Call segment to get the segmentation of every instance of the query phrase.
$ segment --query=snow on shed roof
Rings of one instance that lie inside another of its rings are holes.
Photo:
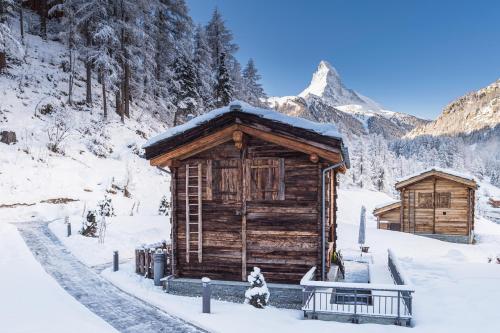
[[[418,179],[418,177],[435,172],[454,177],[462,179],[468,182],[468,183],[473,182],[477,184],[477,182],[474,176],[470,174],[456,171],[456,170],[437,167],[432,167],[432,168],[404,177],[400,178],[396,180],[396,188],[398,188],[401,183],[405,183],[409,181],[414,178]]]
[[[317,123],[301,118],[289,116],[269,109],[255,107],[247,103],[240,101],[233,101],[227,106],[217,109],[211,111],[194,118],[184,124],[171,128],[164,132],[148,140],[143,147],[144,148],[151,146],[159,142],[187,131],[191,129],[230,112],[236,111],[256,115],[266,119],[286,124],[295,127],[315,132],[321,135],[339,139],[343,139],[341,135],[338,131],[336,126],[332,123]],[[236,105],[241,107],[239,109],[235,109]]]
[[[387,201],[383,203],[379,204],[374,207],[374,210],[376,210],[389,206],[396,204],[400,204],[402,202],[399,200],[394,200],[396,199],[388,201]]]

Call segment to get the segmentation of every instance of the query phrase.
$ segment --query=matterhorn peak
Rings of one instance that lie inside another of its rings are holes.
[[[321,60],[316,70],[313,75],[312,79],[308,87],[304,91],[299,94],[300,97],[306,97],[310,94],[315,95],[319,97],[324,97],[326,91],[332,88],[343,88],[343,85],[337,71],[331,64],[324,60]]]
[[[354,105],[360,105],[365,106],[371,109],[379,109],[380,107],[373,101],[368,98],[361,95],[352,90],[345,87],[336,69],[327,61],[321,60],[316,70],[313,75],[309,86],[298,95],[306,100],[312,95],[319,97],[333,106]]]

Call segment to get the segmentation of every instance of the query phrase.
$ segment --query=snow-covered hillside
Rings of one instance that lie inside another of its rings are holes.
[[[492,128],[500,124],[500,79],[477,91],[472,92],[455,100],[445,107],[440,116],[433,122],[417,127],[406,136],[409,138],[425,135],[438,136],[449,135],[470,134],[474,132],[486,132]]]
[[[0,76],[0,131],[14,131],[17,138],[17,143],[8,145],[0,142],[0,222],[19,220],[50,219],[77,213],[82,214],[84,209],[94,209],[97,201],[109,195],[119,214],[130,215],[133,209],[135,214],[156,214],[161,197],[169,191],[168,176],[150,166],[141,156],[141,147],[147,138],[166,128],[161,122],[151,116],[138,101],[131,105],[131,118],[122,124],[118,115],[111,111],[107,120],[103,120],[101,86],[93,86],[93,107],[87,107],[84,102],[85,85],[82,77],[76,76],[75,81],[73,107],[67,104],[68,73],[60,69],[65,60],[65,49],[59,42],[43,41],[38,36],[26,35],[24,61],[10,67],[5,75]],[[108,101],[108,107],[113,111],[113,104]]]

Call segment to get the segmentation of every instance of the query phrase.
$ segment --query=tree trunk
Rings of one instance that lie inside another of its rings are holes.
[[[7,65],[6,60],[6,53],[2,51],[0,51],[0,72],[2,72],[4,68],[6,68]]]
[[[92,67],[91,62],[87,60],[85,63],[86,73],[86,101],[87,105],[91,106],[92,104],[92,84],[91,78],[92,72]]]
[[[70,69],[69,80],[68,85],[69,83],[68,90],[68,104],[71,105],[72,105],[73,84],[74,79],[73,66],[73,53],[71,49],[69,51],[69,63]]]
[[[20,27],[21,41],[24,46],[24,11],[22,5],[22,1],[19,6],[20,6]]]
[[[124,113],[127,118],[130,118],[129,106],[130,98],[130,68],[128,62],[126,62],[125,67],[125,72],[124,93]]]
[[[124,123],[124,115],[122,102],[121,97],[120,90],[117,90],[115,95],[116,97],[116,112],[120,117],[122,123]]]
[[[47,40],[47,15],[48,17],[47,9],[48,11],[47,4],[47,0],[41,0],[40,17],[40,29],[41,37],[45,40]]]
[[[106,88],[104,74],[101,73],[101,82],[102,88],[103,106],[103,116],[106,121],[107,119],[107,111],[106,94]]]
[[[86,101],[87,105],[91,106],[92,104],[92,63],[89,58],[88,54],[87,53],[85,62],[86,74]],[[84,32],[86,40],[86,46],[88,50],[91,46],[92,42],[88,26],[85,27],[85,32]]]

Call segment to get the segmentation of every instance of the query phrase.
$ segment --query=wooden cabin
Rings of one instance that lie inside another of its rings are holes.
[[[329,268],[330,254],[335,248],[336,230],[336,173],[345,171],[348,166],[348,155],[341,138],[333,125],[315,123],[268,110],[256,108],[240,101],[229,106],[209,112],[152,139],[145,145],[146,157],[152,165],[169,169],[171,173],[172,215],[173,272],[176,277],[195,278],[207,277],[220,280],[246,281],[248,273],[256,266],[260,268],[268,281],[280,283],[297,283],[311,267],[317,266],[322,278]],[[325,213],[324,222],[322,216],[323,206]],[[333,169],[324,172],[329,166]]]
[[[475,191],[478,186],[473,178],[440,169],[432,169],[396,182],[395,188],[400,192],[401,201],[398,203],[394,202],[374,210],[374,214],[377,218],[379,228],[419,234],[447,241],[466,243],[471,243],[473,239],[474,221]]]
[[[377,218],[377,227],[380,229],[390,230],[397,231],[401,231],[400,217],[400,213],[401,201],[396,201],[394,202],[388,203],[376,208],[373,213]]]

